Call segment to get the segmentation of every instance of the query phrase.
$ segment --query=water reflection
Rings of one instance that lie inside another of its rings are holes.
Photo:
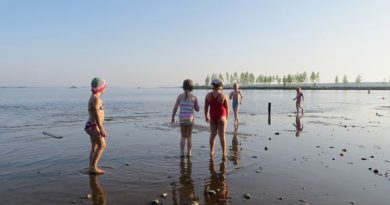
[[[95,175],[91,174],[90,176],[89,174],[90,182],[90,186],[92,193],[92,204],[95,205],[106,205],[107,203],[107,196],[105,192],[101,186],[98,180],[98,175]]]
[[[233,135],[232,142],[231,155],[229,159],[229,160],[233,162],[234,165],[238,165],[240,160],[240,153],[242,150],[241,145],[238,139],[238,136],[236,132],[234,132]]]
[[[191,157],[187,157],[187,158],[182,157],[180,160],[180,178],[179,176],[180,185],[178,189],[179,195],[178,199],[176,195],[175,189],[172,191],[174,191],[173,196],[173,203],[176,205],[188,204],[192,204],[194,201],[198,201],[199,200],[196,196],[193,182],[192,177],[192,164]]]
[[[301,123],[301,120],[302,116],[296,115],[295,122],[296,123],[293,123],[294,126],[296,130],[296,134],[295,135],[296,137],[300,137],[300,135],[303,130],[303,123]]]
[[[217,172],[214,165],[214,160],[210,159],[209,163],[209,167],[210,177],[206,182],[204,193],[204,197],[205,203],[203,203],[207,205],[222,204],[228,204],[229,200],[228,185],[227,187],[226,176],[226,160],[222,160],[220,164],[219,165],[219,171]]]

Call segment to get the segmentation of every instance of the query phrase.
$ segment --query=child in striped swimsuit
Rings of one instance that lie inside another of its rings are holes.
[[[178,109],[180,106],[179,119],[180,124],[181,136],[180,147],[181,157],[184,157],[184,148],[187,141],[187,155],[189,158],[192,154],[192,140],[191,142],[193,123],[194,125],[194,110],[198,112],[199,110],[198,100],[191,92],[193,89],[193,84],[192,80],[186,79],[183,83],[183,87],[184,93],[180,94],[177,98],[175,105],[172,112],[172,120],[171,122],[173,126],[175,122],[175,116]]]

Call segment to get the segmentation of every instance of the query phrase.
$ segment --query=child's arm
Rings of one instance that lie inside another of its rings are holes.
[[[227,97],[223,95],[224,99],[223,106],[226,108],[227,114],[226,118],[228,118],[229,114],[229,110],[228,101]]]
[[[302,101],[304,101],[304,97],[302,92],[301,94],[302,98]]]
[[[196,97],[193,98],[195,98],[194,109],[196,112],[199,112],[200,108],[199,110],[199,106],[198,101]]]
[[[231,100],[233,96],[233,91],[229,93],[229,99]]]
[[[209,95],[210,94],[206,95],[205,102],[204,111],[205,117],[205,121],[208,122],[209,122],[208,112],[209,106],[208,98],[207,98]]]
[[[93,113],[94,113],[97,125],[100,131],[100,134],[104,137],[106,136],[106,132],[103,126],[103,123],[104,119],[101,119],[102,117],[101,113],[99,112],[101,103],[101,99],[97,97],[96,96],[93,100],[93,109],[94,109]]]
[[[179,96],[178,96],[176,100],[176,102],[173,109],[172,113],[172,117],[171,121],[172,125],[174,124],[175,120],[175,116],[177,112],[180,101]]]
[[[240,104],[242,104],[243,99],[243,95],[241,91],[239,91],[240,97]]]

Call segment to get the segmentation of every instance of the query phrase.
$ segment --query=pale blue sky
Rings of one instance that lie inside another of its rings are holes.
[[[162,0],[129,1],[45,0],[0,0],[0,86],[67,86],[71,85],[88,86],[91,79],[95,76],[100,76],[108,80],[109,85],[130,87],[141,86],[169,86],[180,85],[185,78],[190,78],[202,85],[207,74],[223,72],[252,72],[256,75],[261,74],[279,75],[307,71],[321,72],[321,82],[333,82],[335,75],[347,74],[352,82],[359,73],[363,76],[363,81],[379,81],[390,77],[390,0],[320,0],[316,1],[308,0],[231,1],[223,0],[166,1]]]

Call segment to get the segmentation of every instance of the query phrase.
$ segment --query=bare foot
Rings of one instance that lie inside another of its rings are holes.
[[[189,157],[191,157],[192,156],[192,152],[188,152],[186,156]]]
[[[97,168],[90,168],[89,171],[90,174],[97,174],[98,175],[103,174],[106,172],[104,170]]]

